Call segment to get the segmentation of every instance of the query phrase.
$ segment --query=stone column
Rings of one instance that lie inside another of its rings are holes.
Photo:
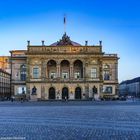
[[[99,78],[101,82],[103,79],[103,71],[102,64],[103,66],[102,61],[102,60],[99,60]]]
[[[30,78],[30,65],[29,58],[27,58],[26,64],[27,62],[26,69],[26,80],[28,81]]]
[[[61,73],[60,68],[60,63],[57,63],[57,77],[60,78],[61,76],[61,74],[60,71]]]
[[[86,84],[85,87],[85,98],[87,98],[88,100],[89,96],[89,84]]]
[[[85,75],[86,70],[85,67],[85,63],[83,63],[83,78],[85,81],[86,76],[85,78],[86,73]]]
[[[41,87],[41,99],[45,99],[45,88],[43,84]]]
[[[30,85],[28,84],[28,80],[29,82],[31,77],[30,70],[30,59],[28,57],[27,59],[26,63],[27,61],[26,70],[26,97],[29,101],[30,99]]]
[[[48,62],[49,61],[46,62],[45,60],[45,71],[44,71],[46,79],[47,78],[49,78],[48,71],[48,64],[47,66]]]
[[[118,63],[115,63],[115,80],[118,80]]]
[[[86,78],[86,67],[88,67],[88,63],[87,65],[85,61],[83,63],[83,80],[86,80],[87,76]]]
[[[47,69],[47,65],[44,60],[45,59],[42,59],[42,63],[41,74],[41,78],[44,79],[47,77],[46,71]]]
[[[70,64],[70,78],[71,80],[74,76],[74,67],[72,61]]]
[[[30,88],[30,84],[26,83],[26,99],[30,100],[31,89]]]

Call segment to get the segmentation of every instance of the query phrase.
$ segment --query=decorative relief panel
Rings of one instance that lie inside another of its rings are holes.
[[[49,52],[54,53],[66,53],[64,52],[71,53],[86,53],[84,52],[91,53],[101,53],[101,49],[100,47],[90,46],[86,47],[88,46],[58,46],[60,47],[56,46],[51,47],[49,46],[43,47],[39,46],[41,47],[30,47],[28,50],[27,54],[30,53],[51,53]]]

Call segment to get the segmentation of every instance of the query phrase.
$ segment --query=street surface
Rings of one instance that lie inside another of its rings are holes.
[[[28,140],[140,140],[140,101],[134,101],[136,102],[128,101],[95,101],[97,102],[91,101],[72,101],[64,102],[58,101],[60,102],[22,102],[24,103],[18,102],[0,102],[0,140],[2,139],[7,140],[5,139]]]

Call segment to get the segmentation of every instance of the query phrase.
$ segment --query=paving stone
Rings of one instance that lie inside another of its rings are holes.
[[[22,103],[18,102],[10,103],[12,102],[0,102],[0,139],[5,138],[11,138],[11,140],[15,138],[30,140],[126,140],[140,140],[140,101],[134,103],[130,102],[90,102],[86,101],[84,102],[67,102],[69,103],[61,102],[26,102]]]

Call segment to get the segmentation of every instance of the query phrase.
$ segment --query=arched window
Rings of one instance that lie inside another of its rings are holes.
[[[49,87],[49,99],[55,99],[56,98],[55,95],[56,97],[55,92],[55,88],[51,87],[50,89]]]
[[[62,99],[68,99],[69,97],[69,91],[67,87],[64,87],[62,90]]]
[[[81,60],[78,60],[74,61],[74,77],[75,79],[82,78],[83,78],[83,62]]]
[[[47,72],[49,76],[50,79],[52,79],[56,78],[57,74],[57,71],[56,64],[57,66],[56,61],[52,60],[49,60],[47,64]]]
[[[62,60],[61,63],[61,77],[64,79],[68,79],[70,75],[70,64],[68,60]]]
[[[21,65],[20,70],[20,79],[21,81],[25,81],[26,79],[26,66],[25,65]]]
[[[78,86],[75,90],[75,99],[81,99],[81,88],[79,87]]]

